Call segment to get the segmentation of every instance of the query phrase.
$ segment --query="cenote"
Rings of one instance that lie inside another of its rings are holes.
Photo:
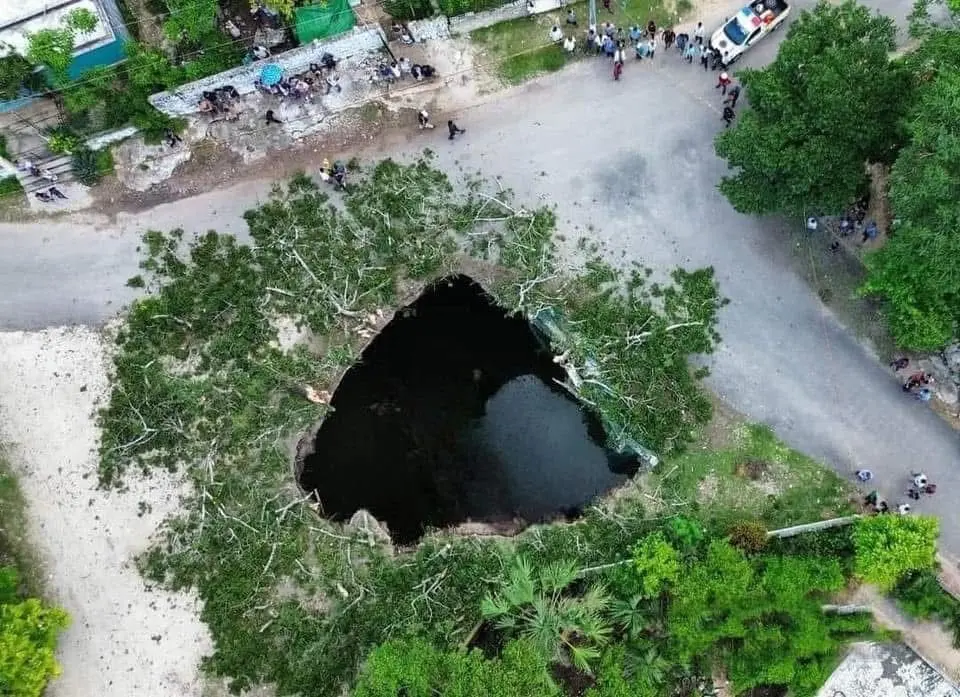
[[[508,315],[474,280],[462,275],[445,278],[430,285],[414,303],[401,309],[364,351],[360,360],[345,374],[332,399],[333,410],[323,422],[299,470],[299,485],[316,496],[326,517],[345,520],[359,509],[366,509],[388,527],[397,544],[412,543],[426,531],[470,521],[491,523],[519,518],[527,522],[577,515],[584,504],[622,482],[638,468],[638,460],[604,449],[605,432],[597,415],[582,407],[558,382],[566,377],[546,342],[524,317]]]

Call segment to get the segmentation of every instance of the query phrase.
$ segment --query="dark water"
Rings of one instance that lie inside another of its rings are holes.
[[[584,410],[556,383],[565,374],[523,317],[509,317],[471,279],[460,275],[434,284],[411,305],[398,312],[344,378],[332,399],[334,410],[317,433],[315,452],[306,459],[300,483],[306,490],[315,490],[327,516],[343,520],[362,507],[387,524],[395,541],[402,544],[416,540],[428,528],[444,527],[469,520],[494,522],[518,516],[531,522],[554,516],[575,514],[584,503],[622,481],[638,464],[609,454],[602,446],[604,432],[596,416]]]

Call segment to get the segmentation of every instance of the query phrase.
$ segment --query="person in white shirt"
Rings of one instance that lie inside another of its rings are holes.
[[[563,44],[564,50],[568,53],[573,53],[575,49],[576,44],[575,43],[575,39],[571,36],[565,38]]]
[[[695,42],[702,45],[704,36],[704,30],[702,22],[698,22],[697,26],[694,33],[694,38]]]
[[[554,25],[551,30],[549,35],[551,40],[555,43],[558,43],[562,41],[564,37],[563,34],[558,25]]]

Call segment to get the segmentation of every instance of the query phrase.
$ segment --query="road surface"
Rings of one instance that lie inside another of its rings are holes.
[[[613,84],[607,61],[586,61],[456,117],[468,133],[451,144],[438,129],[428,135],[412,129],[409,140],[386,155],[405,156],[427,144],[437,151],[441,168],[498,175],[524,201],[557,202],[560,230],[572,241],[587,233],[602,242],[613,260],[634,259],[654,267],[714,265],[723,294],[732,300],[721,316],[722,346],[710,360],[709,385],[723,400],[752,419],[771,425],[788,444],[822,459],[844,474],[869,466],[890,500],[898,499],[910,468],[923,468],[942,492],[915,507],[942,518],[944,550],[960,554],[960,507],[951,502],[959,485],[957,435],[932,412],[905,397],[881,363],[835,318],[794,270],[781,234],[769,222],[736,214],[715,189],[726,165],[713,155],[712,138],[722,126],[714,74],[681,62],[675,53],[660,51],[653,64],[628,62],[622,82]],[[133,296],[123,283],[137,272],[139,233],[148,228],[216,229],[244,236],[242,212],[264,196],[271,182],[250,182],[157,207],[139,215],[122,215],[112,223],[77,217],[65,222],[0,225],[0,330],[29,329],[73,323],[99,324],[112,316]],[[748,66],[772,59],[779,36],[759,45],[743,61]],[[877,7],[902,21],[911,3],[899,0]]]

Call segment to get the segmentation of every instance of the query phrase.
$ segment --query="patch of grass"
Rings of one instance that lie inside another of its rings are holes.
[[[789,448],[779,441],[769,428],[757,425],[742,425],[734,431],[732,442],[727,448],[691,451],[661,465],[655,481],[661,488],[665,501],[697,507],[704,518],[725,525],[739,519],[758,519],[771,529],[844,515],[853,512],[850,500],[854,493],[852,486],[817,461]]]
[[[944,624],[953,634],[953,646],[960,649],[960,602],[942,588],[937,579],[935,571],[920,571],[907,575],[894,587],[891,593],[901,610],[914,619],[923,620],[937,620]]]
[[[539,74],[559,70],[569,61],[586,55],[581,51],[588,24],[588,4],[580,1],[555,11],[503,22],[474,31],[469,36],[483,51],[488,61],[496,62],[498,74],[508,83],[516,84]],[[611,4],[612,13],[598,6],[598,20],[601,24],[608,21],[625,28],[634,25],[644,26],[651,18],[660,26],[675,20],[676,13],[670,10],[659,0],[622,0]],[[550,43],[549,32],[553,25],[558,25],[568,34],[572,32],[577,40],[578,50],[571,56],[565,53],[561,47]],[[572,8],[576,12],[579,24],[576,28],[566,24],[567,11]]]
[[[11,566],[18,571],[21,588],[27,596],[40,596],[40,584],[41,576],[37,558],[29,546],[26,536],[27,524],[25,512],[26,504],[15,475],[10,466],[7,451],[0,444],[0,567]]]
[[[19,193],[23,193],[23,188],[16,176],[7,176],[9,177],[0,178],[0,201],[5,197],[12,197]]]

